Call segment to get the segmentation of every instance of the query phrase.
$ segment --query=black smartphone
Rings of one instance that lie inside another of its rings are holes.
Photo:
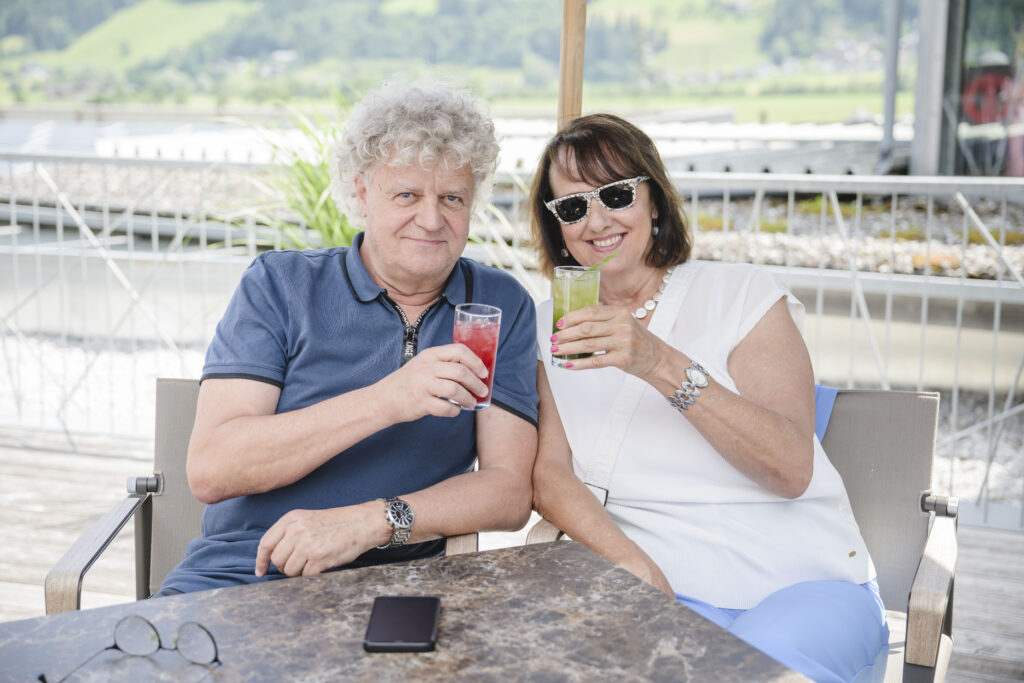
[[[364,640],[364,649],[369,652],[421,652],[432,651],[436,648],[440,610],[440,598],[435,596],[379,596],[374,600]]]

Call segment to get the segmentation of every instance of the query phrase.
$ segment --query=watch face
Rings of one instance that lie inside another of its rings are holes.
[[[395,527],[400,528],[410,528],[413,522],[414,516],[412,509],[405,501],[399,500],[395,500],[390,503],[389,509],[389,513]]]
[[[686,369],[686,373],[687,379],[697,387],[702,388],[708,386],[708,379],[705,373],[698,369],[691,366]]]

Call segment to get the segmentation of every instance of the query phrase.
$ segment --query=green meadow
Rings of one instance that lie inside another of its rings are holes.
[[[652,56],[651,64],[656,67],[681,71],[695,69],[704,70],[726,70],[754,65],[763,60],[758,50],[758,39],[762,24],[761,16],[772,0],[755,0],[748,3],[753,13],[743,15],[713,10],[713,0],[630,0],[630,2],[595,2],[588,7],[588,15],[615,19],[621,17],[636,17],[651,25],[666,29],[668,33],[668,44],[665,50]]]
[[[31,55],[31,61],[69,71],[87,68],[109,70],[120,72],[145,62],[163,58],[174,51],[186,51],[193,45],[215,34],[231,22],[243,19],[258,6],[239,0],[217,0],[203,3],[181,4],[168,0],[144,0],[115,14],[109,19],[81,36],[66,49],[58,52],[36,52]],[[6,59],[0,66],[22,60]]]

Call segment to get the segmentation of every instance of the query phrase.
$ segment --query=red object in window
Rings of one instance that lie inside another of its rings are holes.
[[[970,80],[964,88],[962,99],[963,110],[968,119],[975,124],[1000,122],[1005,119],[1009,105],[1009,92],[1012,86],[1012,79],[1007,75],[1002,73],[988,72],[979,74]]]

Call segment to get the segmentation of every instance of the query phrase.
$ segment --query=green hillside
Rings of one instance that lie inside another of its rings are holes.
[[[467,85],[501,108],[526,114],[551,111],[557,96],[561,0],[98,0],[35,0],[12,7],[0,5],[0,106],[10,102],[174,103],[200,105],[280,102],[297,98],[329,101],[339,92],[353,96],[388,77],[442,77]],[[833,121],[846,119],[856,108],[881,113],[881,63],[821,71],[818,63],[830,60],[837,36],[876,54],[881,46],[876,17],[865,19],[864,5],[881,5],[881,0],[809,0],[824,18],[814,23],[786,20],[802,0],[597,0],[589,2],[584,94],[587,107],[656,111],[701,106],[732,107],[739,121]],[[66,24],[60,31],[47,31],[47,17],[57,16]],[[913,106],[907,93],[897,103],[902,114]],[[793,45],[812,55],[785,54]],[[860,24],[853,20],[847,8],[856,6]],[[36,44],[61,48],[34,51]],[[904,69],[905,85],[913,76]]]
[[[723,3],[712,0],[630,0],[630,2],[594,2],[588,8],[588,16],[613,18],[624,17],[635,17],[645,23],[666,28],[668,35],[666,49],[651,56],[651,64],[656,68],[684,71],[692,69],[719,70],[753,66],[765,58],[758,51],[758,39],[764,23],[764,16],[772,4],[772,0],[757,0],[746,3],[748,12],[731,12],[718,9]]]
[[[64,50],[33,53],[31,59],[39,63],[69,70],[88,68],[121,72],[145,62],[163,59],[174,51],[184,51],[195,44],[217,34],[232,22],[238,21],[258,9],[258,5],[242,0],[213,0],[209,2],[181,4],[172,0],[140,0],[137,4],[119,11],[106,21],[84,34]]]
[[[170,0],[144,0],[136,5],[123,10],[95,29],[85,34],[62,53],[62,60],[67,64],[85,64],[97,66],[120,64],[122,68],[128,68],[144,61],[162,58],[173,50],[182,50],[217,33],[230,23],[243,19],[259,7],[241,0],[218,0],[204,3],[180,4]]]

